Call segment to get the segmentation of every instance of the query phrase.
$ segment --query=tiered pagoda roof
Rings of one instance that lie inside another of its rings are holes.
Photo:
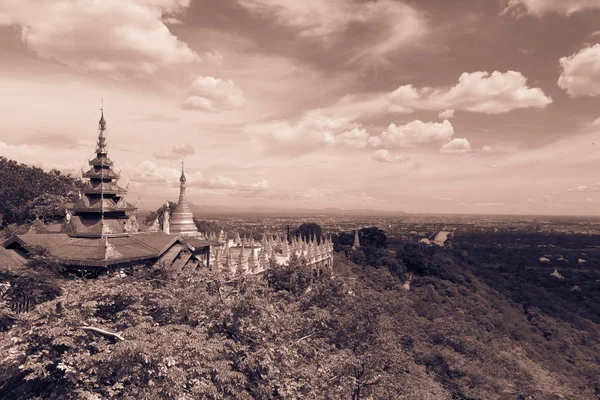
[[[108,158],[106,121],[102,112],[98,127],[98,138],[95,158],[89,161],[90,169],[82,174],[83,178],[88,180],[79,199],[72,208],[73,215],[70,222],[70,226],[67,232],[74,236],[98,237],[127,235],[126,224],[136,207],[125,201],[126,190],[118,185],[119,174],[113,170],[113,161]]]

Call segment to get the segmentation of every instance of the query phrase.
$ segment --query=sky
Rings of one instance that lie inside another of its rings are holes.
[[[109,153],[129,190],[128,198],[151,210],[167,200],[177,200],[181,161],[184,157],[191,204],[248,207],[371,209],[420,213],[454,213],[600,215],[600,28],[600,0],[118,0],[3,0],[0,5],[0,155],[31,165],[80,175],[94,153],[101,106],[107,122]]]

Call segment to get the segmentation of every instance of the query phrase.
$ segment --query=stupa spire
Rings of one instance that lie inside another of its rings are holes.
[[[106,152],[106,121],[103,114],[103,101],[102,99],[101,116],[98,125],[98,142],[97,153],[101,153],[105,154]]]
[[[182,158],[181,165],[180,190],[179,201],[172,215],[170,231],[173,234],[177,234],[187,236],[198,236],[198,231],[194,221],[192,211],[187,203],[186,186],[186,179],[184,167],[184,161]]]
[[[184,171],[184,160],[182,157],[181,164],[181,172],[180,183],[186,183],[186,179]]]

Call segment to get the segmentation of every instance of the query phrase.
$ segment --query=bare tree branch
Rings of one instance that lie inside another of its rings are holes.
[[[86,331],[91,331],[102,335],[114,338],[118,340],[122,341],[126,340],[122,336],[116,333],[113,333],[99,328],[88,326],[83,326],[79,328]]]

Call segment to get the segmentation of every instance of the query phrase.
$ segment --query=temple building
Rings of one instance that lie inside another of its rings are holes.
[[[88,162],[90,167],[82,176],[86,181],[83,191],[71,209],[67,210],[63,221],[56,230],[47,228],[38,220],[34,221],[29,232],[21,235],[16,235],[4,242],[4,250],[11,251],[21,257],[28,258],[40,253],[46,254],[69,270],[81,271],[83,273],[100,273],[109,268],[136,265],[152,265],[159,262],[163,265],[170,265],[183,258],[192,265],[207,264],[209,259],[210,246],[208,242],[197,242],[195,247],[187,246],[181,237],[164,233],[151,228],[147,232],[140,231],[137,219],[137,207],[125,201],[126,190],[118,185],[119,175],[113,168],[114,164],[108,156],[107,145],[107,124],[102,111],[98,126],[96,156]]]
[[[115,163],[108,157],[107,142],[107,124],[102,111],[98,126],[97,146],[94,158],[88,161],[89,169],[81,175],[86,183],[75,204],[66,211],[64,221],[57,226],[46,226],[36,218],[28,233],[16,235],[4,242],[0,258],[16,265],[25,265],[27,259],[42,254],[52,259],[69,270],[92,276],[111,270],[136,266],[157,266],[177,272],[202,268],[211,268],[226,277],[236,273],[249,274],[258,274],[264,271],[271,265],[283,265],[293,257],[311,266],[316,276],[332,266],[333,245],[330,238],[299,239],[265,235],[260,242],[235,235],[235,239],[228,239],[227,233],[200,233],[195,225],[193,213],[187,202],[186,179],[183,162],[181,175],[179,200],[171,216],[168,211],[162,214],[162,225],[158,219],[149,227],[142,230],[137,220],[138,208],[124,200],[128,191],[117,184],[120,176],[113,168]]]
[[[186,191],[186,180],[183,161],[182,162],[182,171],[180,179],[180,193],[178,202],[174,211],[170,219],[169,227],[169,231],[168,233],[194,237],[199,236],[198,230],[196,226],[192,212],[187,202]]]

